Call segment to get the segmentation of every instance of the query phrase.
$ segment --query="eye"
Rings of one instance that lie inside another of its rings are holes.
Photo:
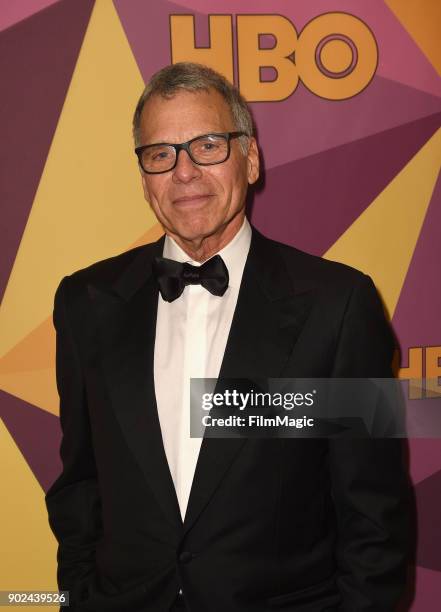
[[[205,136],[201,137],[193,142],[191,146],[192,153],[197,156],[206,156],[212,158],[213,155],[218,155],[218,153],[225,145],[225,139],[215,136]]]
[[[154,164],[158,164],[167,161],[171,159],[173,154],[172,150],[166,147],[160,146],[162,147],[154,147],[145,151],[144,156],[146,163]]]
[[[160,161],[166,159],[170,156],[170,152],[168,151],[158,151],[160,152],[153,153],[152,156],[152,160],[155,161]]]
[[[213,142],[204,142],[202,143],[201,144],[201,148],[206,151],[210,151],[217,148],[218,146],[218,144]]]

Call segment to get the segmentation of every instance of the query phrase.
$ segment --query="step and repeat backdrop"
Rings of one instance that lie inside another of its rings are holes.
[[[391,319],[397,341],[396,364],[398,376],[415,381],[408,391],[412,405],[441,412],[441,270],[441,4],[436,0],[182,0],[178,2],[137,0],[4,0],[0,3],[1,165],[0,355],[0,457],[2,477],[0,589],[56,589],[56,544],[47,523],[44,494],[60,471],[58,401],[55,380],[55,336],[52,324],[53,295],[61,277],[93,262],[158,238],[162,233],[143,197],[131,136],[131,115],[146,80],[163,65],[186,60],[209,64],[236,83],[252,106],[265,174],[249,208],[251,222],[266,235],[306,251],[355,266],[373,277]],[[403,610],[432,612],[441,606],[441,441],[434,436],[408,440],[409,471],[413,482],[418,541],[414,566],[409,570],[409,592]]]

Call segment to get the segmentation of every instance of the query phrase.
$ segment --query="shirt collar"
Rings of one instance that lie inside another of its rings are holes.
[[[252,233],[251,227],[246,217],[244,217],[243,224],[231,241],[216,254],[220,255],[226,264],[229,274],[229,286],[239,288],[241,282],[243,271],[250,246]],[[181,262],[187,262],[198,267],[202,262],[193,261],[189,256],[175,241],[172,237],[166,235],[163,250],[163,257],[171,259]]]

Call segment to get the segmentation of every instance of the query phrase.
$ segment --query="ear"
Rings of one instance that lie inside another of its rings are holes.
[[[260,166],[259,159],[259,153],[256,140],[254,137],[251,137],[249,143],[248,151],[247,156],[247,178],[250,185],[256,182],[259,176],[259,170]]]

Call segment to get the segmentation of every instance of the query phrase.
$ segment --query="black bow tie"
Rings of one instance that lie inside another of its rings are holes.
[[[221,256],[216,255],[199,266],[194,266],[188,263],[183,263],[161,257],[155,257],[153,263],[153,272],[157,280],[162,297],[165,301],[172,302],[182,294],[186,285],[193,284],[200,284],[211,293],[218,296],[222,296],[225,292],[228,286],[229,278],[228,270]]]

